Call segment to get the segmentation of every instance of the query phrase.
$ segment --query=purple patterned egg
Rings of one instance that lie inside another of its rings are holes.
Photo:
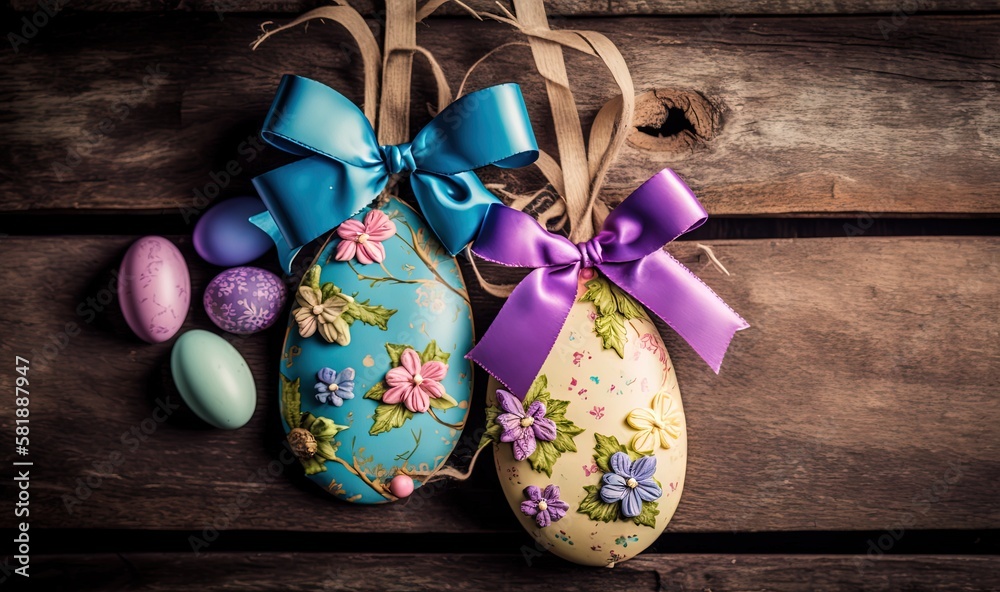
[[[220,328],[228,332],[238,334],[252,334],[266,329],[273,325],[286,301],[286,289],[279,277],[268,271],[256,267],[245,266],[229,269],[220,273],[211,281],[206,289],[203,300],[205,309],[210,319]]]
[[[167,239],[157,236],[147,236],[136,241],[127,251],[119,271],[118,297],[121,309],[128,325],[138,337],[150,343],[158,343],[168,340],[176,334],[185,320],[190,302],[190,278],[188,268],[180,251]]]

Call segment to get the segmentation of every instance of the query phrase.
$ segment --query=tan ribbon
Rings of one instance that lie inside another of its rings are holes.
[[[602,34],[583,30],[551,30],[548,25],[542,0],[514,0],[516,16],[500,5],[503,15],[489,14],[483,15],[516,28],[528,37],[538,71],[545,80],[559,148],[559,166],[553,161],[540,159],[539,167],[548,179],[557,174],[557,165],[561,169],[563,185],[552,184],[565,200],[569,221],[569,238],[576,243],[591,239],[606,217],[607,208],[596,206],[607,172],[616,159],[631,129],[634,112],[634,88],[627,65],[616,46]],[[591,128],[588,148],[584,149],[582,126],[570,87],[561,48],[567,47],[602,60],[611,73],[621,93],[599,111]]]

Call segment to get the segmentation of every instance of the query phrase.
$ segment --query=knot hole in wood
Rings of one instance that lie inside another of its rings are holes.
[[[715,137],[720,130],[722,121],[722,109],[696,91],[655,89],[636,96],[635,113],[633,123],[634,128],[627,141],[637,148],[650,151],[683,154],[693,152],[695,148]]]

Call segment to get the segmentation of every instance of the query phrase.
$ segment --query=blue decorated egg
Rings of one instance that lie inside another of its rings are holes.
[[[199,218],[193,233],[193,241],[196,252],[209,263],[221,266],[233,266],[246,264],[260,257],[274,246],[270,237],[258,227],[249,222],[249,217],[262,212],[266,209],[260,198],[244,196],[227,200],[212,208]]]
[[[381,503],[407,496],[445,463],[457,443],[466,420],[472,389],[472,367],[464,357],[474,341],[469,297],[455,258],[448,256],[420,215],[394,198],[381,210],[366,210],[337,227],[296,291],[280,366],[280,409],[289,444],[312,481],[340,499],[361,503]]]
[[[268,328],[276,322],[286,299],[286,289],[280,278],[269,271],[254,267],[245,266],[234,268],[221,272],[209,284],[204,292],[203,303],[207,314],[214,324],[225,331],[237,334],[252,334]]]

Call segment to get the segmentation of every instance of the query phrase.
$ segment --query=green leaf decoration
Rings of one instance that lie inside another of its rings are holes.
[[[629,294],[613,283],[609,282],[610,287],[617,307],[617,311],[627,319],[643,318],[645,315],[642,306]]]
[[[659,513],[658,506],[658,502],[643,502],[640,514],[631,520],[638,526],[646,526],[654,529],[656,525],[656,518]]]
[[[528,392],[523,401],[525,408],[539,398],[543,393],[547,395],[547,388],[548,388],[546,375],[540,373],[533,382]]]
[[[559,431],[558,428],[556,438],[552,441],[552,445],[561,452],[576,452],[577,450],[572,437],[585,430],[581,428],[576,428],[577,432],[574,434],[569,433],[566,431]]]
[[[589,485],[584,487],[587,494],[580,503],[577,512],[588,515],[593,520],[607,523],[619,519],[619,503],[610,504],[605,502],[601,499],[599,494],[601,485]]]
[[[335,443],[329,442],[317,442],[317,449],[316,456],[318,456],[328,460],[334,460],[336,457],[336,452],[339,447],[339,442]]]
[[[626,338],[625,316],[616,311],[607,315],[598,315],[595,321],[595,331],[602,339],[602,345],[604,349],[614,349],[620,358],[624,359],[624,346]]]
[[[602,276],[598,276],[586,283],[587,292],[581,297],[580,302],[593,302],[597,309],[598,315],[610,315],[618,310],[611,288],[611,282]]]
[[[374,436],[402,426],[405,421],[413,417],[413,413],[408,410],[404,405],[400,404],[393,405],[385,404],[380,404],[376,408],[373,418],[374,422],[369,431],[370,435]]]
[[[322,295],[322,299],[325,303],[325,301],[340,294],[341,290],[331,282],[328,282],[323,284],[321,288]]]
[[[369,300],[364,301],[353,301],[349,303],[345,312],[347,315],[368,325],[375,326],[384,331],[387,331],[387,324],[391,316],[398,311],[394,309],[387,309],[380,305],[375,306],[369,305]]]
[[[317,457],[306,459],[299,459],[305,470],[305,475],[311,475],[325,471],[326,467],[324,460]]]
[[[318,442],[329,442],[340,432],[347,429],[350,426],[342,426],[325,417],[316,417],[311,414],[307,413],[302,425],[312,433]],[[307,420],[311,425],[305,426]]]
[[[281,383],[281,411],[282,417],[290,429],[299,427],[301,415],[300,386],[300,378],[292,381],[279,372]]]
[[[551,477],[554,464],[563,453],[555,447],[553,442],[538,440],[536,443],[536,450],[527,458],[533,470],[537,472],[544,472],[547,476]]]
[[[451,354],[440,350],[435,340],[431,340],[425,349],[420,355],[422,363],[426,363],[432,361],[436,361],[447,364]]]
[[[363,398],[368,399],[375,400],[381,402],[383,396],[387,389],[384,381],[380,381],[373,385],[366,393]]]
[[[318,265],[313,265],[305,274],[300,285],[306,285],[318,290],[320,289],[320,283],[321,267]]]
[[[633,461],[642,455],[632,449],[628,446],[620,444],[615,436],[606,436],[595,433],[595,440],[596,442],[595,453],[593,457],[598,468],[605,473],[612,472],[609,466],[610,457],[617,452],[625,452]]]
[[[546,473],[551,478],[553,466],[562,453],[578,451],[572,438],[586,430],[577,426],[564,416],[570,401],[552,399],[547,389],[547,376],[539,375],[533,383],[523,402],[525,410],[536,401],[543,403],[546,408],[545,417],[553,421],[556,427],[556,438],[552,441],[538,441],[535,452],[527,458],[533,470]],[[490,418],[488,409],[488,430],[495,425],[497,430],[495,440],[498,441],[503,428],[496,425],[495,418],[499,414],[499,410]]]
[[[396,344],[386,343],[385,347],[391,362],[392,367],[397,367],[401,365],[400,359],[403,352],[407,349],[413,349],[412,346],[404,344]]]
[[[586,283],[587,290],[584,295],[580,298],[580,302],[593,302],[597,310],[597,316],[595,322],[595,331],[602,339],[603,349],[614,349],[620,358],[624,359],[624,345],[627,341],[625,321],[646,316],[643,309],[633,297],[619,287],[602,276],[598,276]]]
[[[502,426],[496,423],[496,418],[501,412],[499,407],[494,405],[486,408],[486,431],[480,441],[478,448],[480,449],[491,443],[499,443],[503,431]]]
[[[457,400],[456,400],[445,392],[440,398],[431,398],[429,402],[431,408],[443,410],[449,409],[458,405]]]
[[[593,520],[607,523],[618,520],[630,520],[638,526],[644,526],[655,528],[656,518],[659,513],[657,502],[643,502],[640,514],[635,517],[629,518],[620,514],[620,503],[605,503],[600,496],[601,485],[589,485],[584,487],[587,494],[580,504],[577,511],[588,516]]]

